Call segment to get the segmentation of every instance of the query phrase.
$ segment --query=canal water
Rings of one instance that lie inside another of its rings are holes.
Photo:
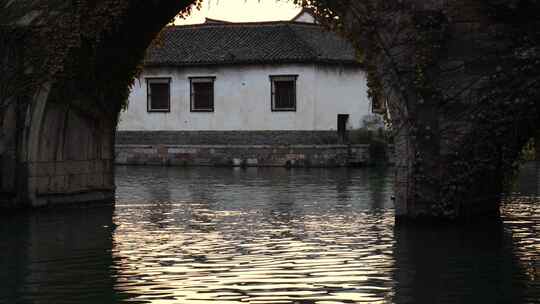
[[[381,169],[265,169],[117,167],[117,201],[115,207],[71,208],[0,217],[0,303],[153,303],[157,304],[180,303],[295,303],[299,304],[364,303],[540,303],[540,222],[539,165],[529,162],[523,170],[514,193],[508,194],[502,206],[502,221],[453,226],[395,227],[392,201],[392,171]]]

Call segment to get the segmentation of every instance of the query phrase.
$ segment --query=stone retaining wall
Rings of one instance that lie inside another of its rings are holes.
[[[117,131],[116,136],[116,144],[121,145],[156,145],[160,144],[171,145],[318,145],[341,144],[336,131]]]
[[[35,190],[37,194],[50,195],[61,194],[69,192],[76,193],[82,193],[90,189],[95,190],[110,190],[114,188],[114,183],[112,175],[113,170],[112,166],[113,162],[110,160],[88,160],[53,162],[35,162],[29,164],[31,171],[37,173],[29,178],[31,183],[35,185]]]
[[[288,146],[282,145],[162,145],[128,145],[116,144],[115,163],[123,165],[156,165],[179,166],[279,166],[302,167],[336,167],[365,165],[369,163],[369,145],[292,145]]]

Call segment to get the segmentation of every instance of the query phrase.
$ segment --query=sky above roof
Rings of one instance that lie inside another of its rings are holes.
[[[290,1],[284,0],[204,0],[201,10],[193,10],[192,14],[185,19],[177,19],[174,24],[194,24],[203,23],[206,17],[214,19],[236,22],[269,21],[282,20],[290,20],[298,14],[301,9]]]

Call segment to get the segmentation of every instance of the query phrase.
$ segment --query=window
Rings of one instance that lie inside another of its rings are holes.
[[[214,112],[214,83],[215,77],[190,77],[191,95],[191,112]]]
[[[147,108],[148,112],[170,112],[170,86],[171,78],[146,78],[147,86]]]
[[[270,76],[271,81],[272,99],[272,111],[296,111],[296,81],[298,77],[297,75],[282,75],[280,76]]]

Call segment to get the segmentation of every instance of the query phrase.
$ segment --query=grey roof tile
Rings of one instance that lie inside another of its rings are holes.
[[[328,31],[319,25],[293,22],[266,22],[262,23],[234,23],[208,24],[185,26],[172,26],[164,29],[157,43],[148,49],[144,65],[151,66],[181,66],[204,65],[267,63],[305,63],[309,62],[353,64],[357,63],[354,49],[351,44],[336,34]]]

